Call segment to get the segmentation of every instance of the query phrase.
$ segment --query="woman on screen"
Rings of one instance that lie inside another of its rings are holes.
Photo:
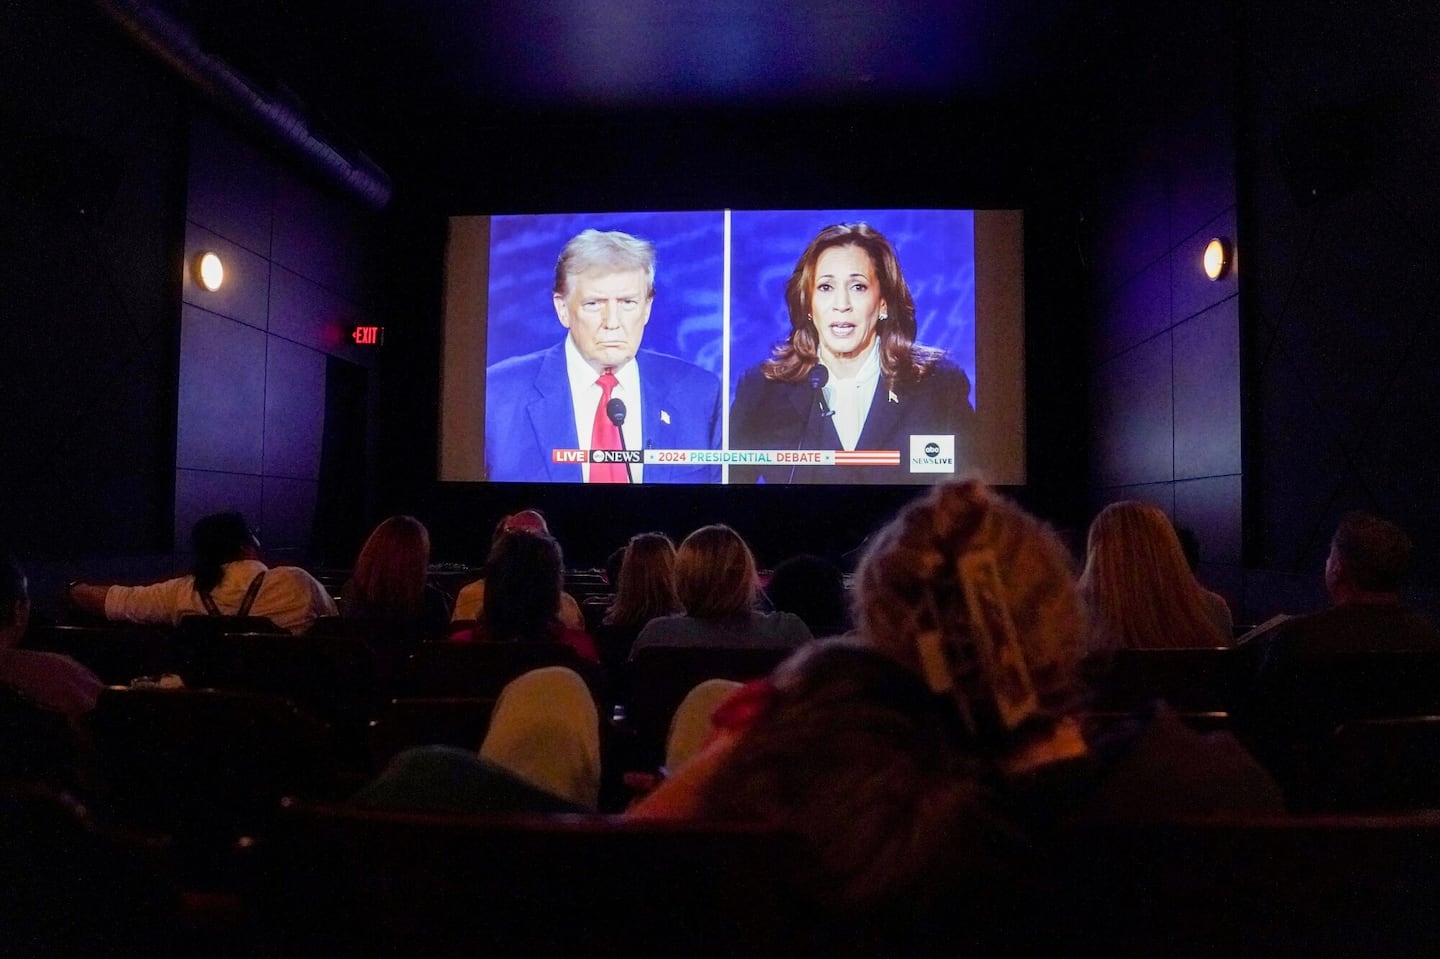
[[[799,450],[896,451],[895,463],[827,467],[796,463],[730,467],[731,481],[780,483],[924,483],[969,466],[974,413],[969,401],[970,383],[966,374],[941,351],[917,344],[915,306],[893,246],[884,235],[865,223],[828,225],[806,246],[786,286],[786,301],[792,331],[767,360],[742,375],[730,416],[730,450]],[[911,473],[912,437],[920,437],[918,451],[935,469]]]

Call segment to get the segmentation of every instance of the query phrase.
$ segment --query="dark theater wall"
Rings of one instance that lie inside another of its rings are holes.
[[[33,567],[33,558],[168,552],[171,534],[180,240],[184,216],[185,92],[165,71],[123,44],[113,30],[77,4],[0,4],[0,298],[0,538]]]
[[[345,419],[363,434],[370,434],[376,393],[366,385],[379,354],[351,342],[347,333],[354,324],[377,322],[375,272],[368,269],[376,242],[375,215],[288,170],[283,159],[245,140],[225,124],[201,112],[191,127],[185,250],[187,265],[205,250],[219,251],[227,266],[225,285],[211,294],[185,272],[179,355],[179,409],[175,461],[175,549],[182,550],[194,519],[219,509],[242,509],[260,528],[267,555],[311,556],[317,507],[325,514],[323,496],[352,486],[338,481],[322,492],[320,484],[327,417]],[[351,363],[346,402],[327,402],[327,364]]]
[[[363,468],[362,490],[372,485],[375,450],[369,393],[358,403],[356,384],[371,376],[375,360],[343,339],[345,326],[373,316],[373,214],[300,172],[296,163],[213,115],[190,88],[83,4],[10,4],[0,7],[0,183],[5,213],[0,235],[0,404],[0,536],[29,568],[41,603],[50,580],[79,574],[99,579],[156,576],[180,567],[192,519],[209,510],[240,507],[259,527],[274,558],[311,556],[316,513],[337,512],[319,490],[327,413],[339,419],[331,435],[354,435],[357,422],[367,442],[363,458],[344,443],[348,469]],[[196,288],[185,266],[199,249],[217,249],[227,258],[228,284],[214,296]],[[327,411],[327,367],[346,363],[346,401]],[[334,484],[353,500],[354,483]],[[348,510],[363,520],[364,502]]]
[[[1141,499],[1160,505],[1176,522],[1194,528],[1201,542],[1202,579],[1235,604],[1242,594],[1242,491],[1240,301],[1239,272],[1211,282],[1201,270],[1201,255],[1210,237],[1237,238],[1233,117],[1235,64],[1233,27],[1223,8],[1187,9],[1183,19],[1157,9],[1127,24],[1115,39],[1117,61],[1128,68],[1109,73],[1096,101],[1107,105],[1091,132],[1093,165],[1097,175],[1091,230],[1097,307],[1092,332],[1091,436],[1092,508],[1121,499]]]
[[[1401,523],[1415,539],[1417,554],[1410,598],[1433,614],[1440,613],[1440,435],[1435,424],[1440,397],[1440,99],[1440,17],[1432,5],[1389,0],[1376,4],[1247,4],[1244,22],[1246,95],[1241,112],[1241,197],[1247,228],[1242,256],[1250,362],[1246,420],[1247,600],[1258,616],[1319,602],[1321,572],[1335,522],[1347,509],[1370,509]]]
[[[1329,537],[1346,509],[1369,509],[1396,520],[1414,535],[1417,551],[1409,599],[1434,615],[1440,611],[1440,439],[1432,423],[1440,391],[1440,338],[1435,335],[1440,279],[1440,21],[1431,8],[1399,1],[1372,5],[1349,1],[1320,7],[1297,3],[1247,4],[1132,21],[1117,41],[1124,70],[1097,100],[1112,105],[1091,140],[1096,180],[1092,237],[1097,307],[1092,337],[1092,505],[1130,497],[1153,500],[1201,535],[1203,579],[1229,597],[1240,623],[1317,608],[1326,602],[1321,578]],[[1237,270],[1229,280],[1211,284],[1198,273],[1199,250],[1212,234],[1237,240]]]

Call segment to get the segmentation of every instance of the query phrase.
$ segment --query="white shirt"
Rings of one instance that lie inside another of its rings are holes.
[[[823,391],[829,408],[834,412],[833,421],[844,450],[854,450],[866,421],[880,376],[878,337],[871,345],[867,354],[853,377],[836,376],[834,367],[830,366],[830,378]]]
[[[293,633],[302,633],[320,616],[339,615],[332,599],[318,581],[298,567],[279,567],[270,569],[257,560],[237,560],[224,565],[220,582],[210,593],[221,613],[233,615],[237,612],[252,581],[259,572],[266,571],[266,576],[250,610],[250,615],[270,618],[278,627]],[[182,616],[194,614],[204,615],[207,611],[194,586],[194,575],[189,575],[146,586],[110,586],[105,595],[105,615],[107,619],[149,624],[178,625]]]
[[[603,391],[597,382],[600,375],[581,355],[572,338],[567,336],[565,342],[565,357],[579,448],[589,449],[595,415]],[[643,450],[642,426],[643,416],[638,357],[611,371],[618,381],[611,394],[612,398],[622,399],[626,407],[625,423],[621,430],[626,450]],[[632,463],[630,470],[634,484],[642,481],[643,467]],[[589,482],[590,463],[581,463],[583,482]]]

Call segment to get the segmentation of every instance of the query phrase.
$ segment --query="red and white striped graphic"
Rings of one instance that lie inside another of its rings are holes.
[[[896,450],[867,450],[845,451],[834,451],[834,461],[836,465],[857,466],[883,466],[887,465],[896,466],[900,465],[900,452]]]

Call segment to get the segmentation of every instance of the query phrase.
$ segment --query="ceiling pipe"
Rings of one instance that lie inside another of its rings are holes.
[[[96,7],[129,34],[138,43],[163,60],[217,104],[263,129],[291,148],[314,169],[375,209],[383,209],[393,196],[389,175],[362,153],[350,158],[310,131],[307,120],[290,107],[258,92],[241,73],[204,51],[190,28],[149,4],[138,0],[96,0]]]

